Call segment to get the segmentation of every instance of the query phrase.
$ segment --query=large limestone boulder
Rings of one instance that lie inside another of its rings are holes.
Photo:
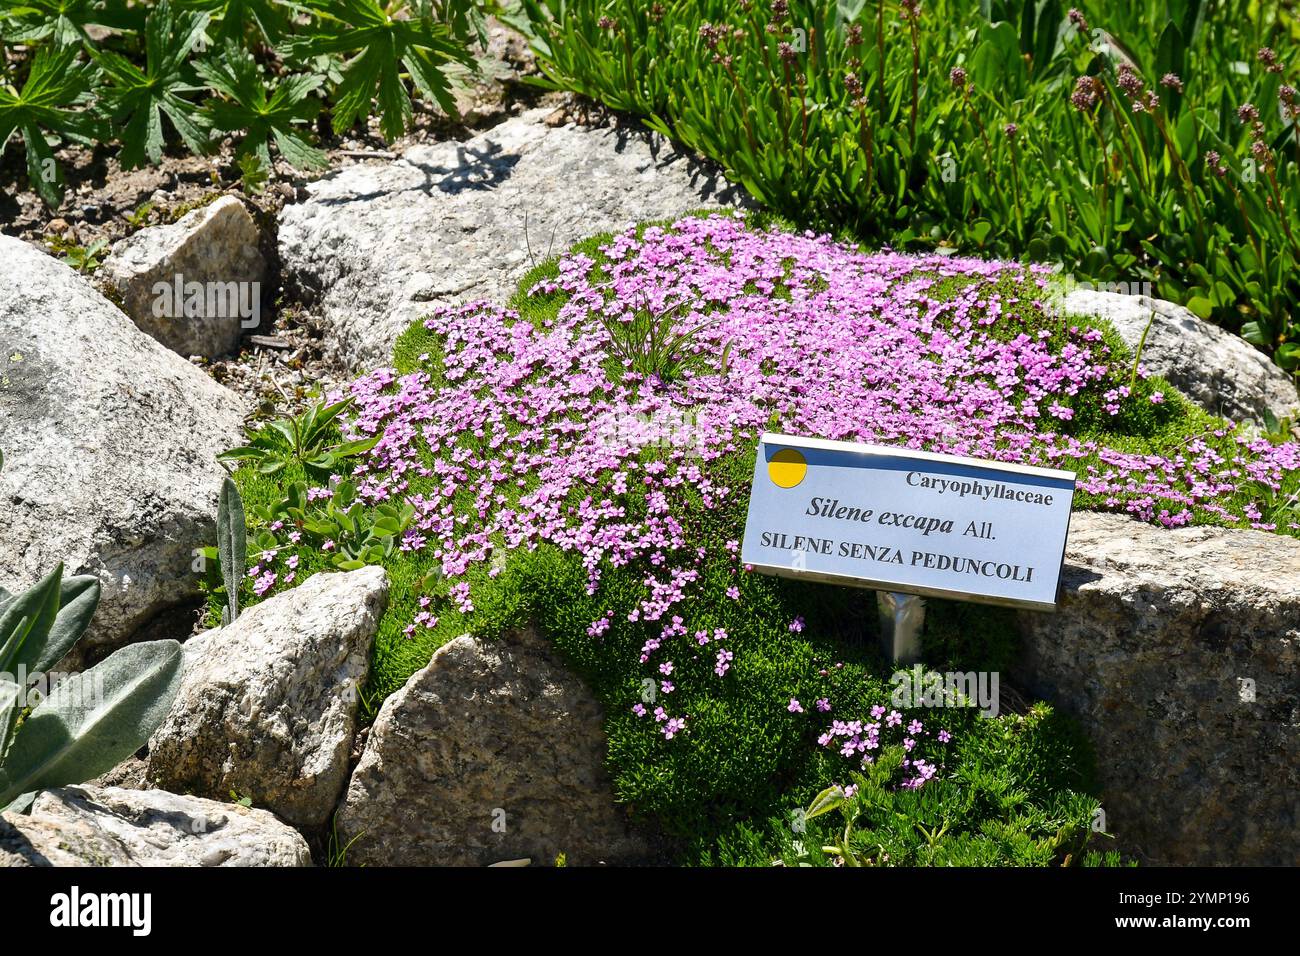
[[[373,639],[387,604],[388,586],[383,568],[369,567],[347,573],[323,573],[244,612],[232,625],[207,632],[185,644],[185,667],[181,688],[166,720],[151,739],[145,777],[162,788],[221,799],[233,790],[300,828],[324,826],[342,794],[355,735],[359,688],[367,676]]]
[[[103,584],[102,602],[82,648],[119,645],[157,612],[198,594],[193,551],[213,540],[218,491],[224,474],[214,455],[241,442],[243,403],[236,395],[146,335],[74,271],[26,243],[0,235],[0,450],[5,455],[0,481],[0,583],[12,591],[29,586],[63,560],[67,574],[95,574]]]
[[[261,283],[265,274],[265,263],[259,248],[260,231],[242,202],[234,196],[223,196],[210,204],[190,212],[174,223],[145,228],[115,244],[99,275],[118,292],[126,312],[142,330],[181,356],[217,357],[235,349],[244,328],[256,326],[260,317]]]
[[[1021,612],[1023,651],[1015,681],[1079,718],[1095,745],[1108,829],[1155,863],[1295,865],[1300,859],[1300,540],[1262,532],[1202,527],[1163,529],[1115,515],[1076,513],[1072,518],[1062,577],[1061,605],[1055,614]]]
[[[136,790],[79,786],[44,791],[36,797],[30,815],[8,814],[0,815],[0,866],[308,866],[312,864],[306,840],[267,811],[156,790]]]
[[[667,218],[696,209],[738,204],[742,194],[715,173],[673,150],[670,143],[646,131],[553,127],[543,124],[544,108],[515,117],[466,142],[453,141],[411,148],[396,162],[352,166],[307,186],[309,199],[281,211],[279,248],[284,280],[317,306],[332,325],[335,349],[356,370],[389,363],[394,339],[414,320],[429,312],[432,304],[482,298],[505,302],[526,270],[582,238],[638,220]]]
[[[1241,337],[1208,323],[1177,304],[1140,295],[1131,295],[1088,289],[1075,289],[1064,297],[1067,313],[1104,317],[1114,326],[1129,347],[1136,350],[1150,322],[1140,361],[1154,374],[1161,375],[1205,410],[1233,421],[1261,421],[1266,410],[1279,419],[1296,415],[1300,400],[1290,376]]]
[[[464,636],[447,644],[381,708],[335,821],[342,844],[350,844],[347,862],[365,865],[484,865],[525,859],[550,866],[561,852],[574,865],[639,861],[647,856],[646,846],[628,827],[625,811],[615,806],[603,763],[605,754],[601,708],[585,685],[553,659],[545,642],[531,631],[520,631],[491,642]]]

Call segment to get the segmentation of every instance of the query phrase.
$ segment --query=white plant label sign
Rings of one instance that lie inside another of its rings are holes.
[[[1075,473],[903,449],[768,433],[760,438],[742,549],[742,561],[759,572],[876,589],[1039,610],[1054,610],[1075,485]]]

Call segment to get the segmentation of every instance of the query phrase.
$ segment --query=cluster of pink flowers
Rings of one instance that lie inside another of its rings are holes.
[[[295,580],[300,560],[298,554],[290,554],[285,561],[285,572],[282,576],[272,569],[278,557],[278,549],[261,551],[255,564],[246,572],[248,577],[253,580],[253,591],[258,598],[266,596],[278,583],[287,586],[292,584]],[[301,532],[293,531],[287,535],[289,545],[297,544],[301,539]],[[275,522],[272,526],[273,532],[279,532],[283,526],[281,522]]]
[[[577,253],[561,259],[557,275],[529,291],[568,297],[555,318],[536,325],[508,309],[482,303],[440,308],[424,323],[441,337],[444,381],[436,385],[428,372],[379,369],[349,386],[357,404],[352,434],[383,436],[356,472],[360,496],[368,502],[407,499],[417,515],[403,546],[433,556],[450,582],[452,601],[465,613],[474,607],[466,571],[506,552],[548,544],[581,555],[594,594],[604,567],[636,566],[643,573],[644,597],[628,620],[669,623],[643,646],[641,662],[656,682],[671,657],[710,643],[712,679],[724,679],[734,660],[724,634],[692,634],[684,622],[705,561],[729,561],[734,600],[740,597],[737,541],[710,555],[688,532],[695,516],[746,493],[719,480],[716,459],[752,448],[762,430],[902,446],[1022,463],[1061,466],[1091,458],[1078,486],[1146,520],[1183,525],[1199,510],[1263,527],[1258,510],[1234,515],[1218,502],[1244,487],[1279,488],[1286,472],[1300,465],[1300,446],[1237,439],[1229,456],[1215,451],[1232,429],[1189,439],[1172,458],[1158,458],[1112,450],[1062,433],[1084,398],[1116,414],[1128,401],[1128,369],[1114,366],[1096,330],[1069,328],[1066,344],[1051,344],[1037,297],[1047,277],[1014,264],[973,259],[862,252],[821,235],[754,231],[741,217],[713,216],[618,234],[603,248],[605,263]],[[686,348],[699,358],[676,382],[611,369],[609,322],[676,308],[680,328],[704,324]],[[689,421],[689,434],[649,455],[635,422]],[[688,715],[668,711],[654,711],[665,738],[684,731]],[[417,475],[437,489],[415,494],[409,484]],[[608,616],[590,623],[593,638],[610,626]]]
[[[941,758],[929,752],[950,742],[953,736],[944,728],[936,733],[928,729],[922,720],[915,718],[905,723],[901,712],[878,704],[870,708],[870,720],[833,720],[830,726],[818,739],[819,746],[837,749],[841,756],[852,759],[865,769],[888,746],[902,746],[904,753],[900,786],[906,789],[919,789],[935,777],[941,767]],[[882,743],[882,733],[886,738]]]

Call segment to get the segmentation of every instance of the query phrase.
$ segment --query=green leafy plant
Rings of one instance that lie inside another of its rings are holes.
[[[679,329],[679,321],[690,311],[685,303],[656,313],[647,305],[631,310],[629,316],[601,315],[602,325],[609,337],[609,350],[614,359],[638,374],[655,377],[664,382],[674,382],[690,369],[706,367],[711,356],[697,347],[697,335],[711,323],[706,319]],[[721,359],[723,372],[728,357],[725,351]]]
[[[65,247],[60,260],[82,274],[93,272],[102,264],[101,255],[108,246],[108,240],[102,238],[92,241],[89,246],[71,245]]]
[[[55,665],[79,640],[92,619],[100,598],[100,583],[90,575],[64,579],[61,564],[30,589],[16,597],[0,589],[0,675],[0,727],[0,808],[11,807],[39,789],[80,783],[109,770],[138,750],[165,718],[179,688],[182,657],[179,642],[167,640],[133,644],[114,652],[100,664],[63,679],[24,716],[27,699],[38,677]]]
[[[116,29],[129,29],[138,25],[138,14],[121,0],[3,0],[0,4],[0,23],[7,24],[4,34],[11,43],[32,43],[50,39],[58,46],[67,46],[90,40],[86,28],[93,25]]]
[[[333,126],[340,133],[370,115],[372,100],[378,103],[381,131],[389,140],[399,137],[409,127],[412,116],[411,97],[402,79],[403,68],[419,91],[435,100],[450,115],[457,115],[450,83],[442,68],[452,62],[472,69],[474,61],[453,29],[461,20],[436,21],[432,4],[389,3],[383,6],[376,0],[303,0],[303,5],[319,17],[315,35],[294,39],[287,48],[297,59],[339,54],[350,56],[334,95]],[[450,0],[446,6],[458,8],[473,7],[471,0]]]
[[[841,785],[835,785],[824,790],[815,797],[805,812],[804,819],[811,820],[836,810],[840,811],[845,823],[833,842],[822,846],[822,851],[849,867],[870,866],[878,861],[877,848],[872,846],[869,833],[855,828],[862,817],[872,815],[888,804],[885,788],[895,781],[905,756],[902,747],[891,747],[882,752],[866,769],[865,773],[851,773],[853,792]],[[929,841],[932,845],[936,837],[931,835]]]
[[[902,747],[886,747],[869,763],[847,775],[851,783],[831,785],[816,795],[798,818],[798,825],[785,841],[781,858],[850,867],[923,865],[987,865],[998,860],[1009,863],[1068,866],[1084,862],[1118,865],[1118,856],[1103,858],[1089,844],[1108,835],[1094,829],[1096,802],[1083,794],[1052,793],[1038,780],[1028,786],[1042,791],[1034,801],[1026,789],[1017,789],[997,765],[1000,760],[1028,764],[1044,759],[1065,764],[1072,758],[1060,737],[1045,736],[1030,744],[1023,735],[1041,731],[1057,718],[1040,702],[1027,713],[968,724],[973,740],[967,743],[957,772],[913,791],[897,786],[906,754]],[[819,819],[838,811],[839,823],[821,827]],[[1019,737],[1027,746],[1020,750],[1013,742]],[[1012,778],[1026,768],[1011,768]]]
[[[358,500],[356,482],[345,479],[339,481],[329,499],[320,505],[310,502],[306,483],[297,481],[289,485],[285,497],[271,504],[254,507],[253,517],[263,528],[278,522],[290,524],[310,536],[309,540],[317,546],[326,541],[334,542],[328,564],[342,570],[355,570],[370,564],[380,564],[392,557],[401,537],[413,523],[416,509],[408,502],[384,503],[371,507]],[[261,532],[254,543],[261,551],[273,551],[278,547],[274,536]]]
[[[242,498],[236,485],[229,477],[223,480],[219,500],[217,525],[218,529],[218,554],[223,582],[226,594],[226,606],[222,611],[222,626],[232,624],[239,616],[239,589],[245,575],[247,558],[246,519]]]
[[[1300,439],[1300,420],[1294,415],[1288,415],[1280,419],[1266,408],[1263,412],[1263,433],[1271,442],[1276,443]]]
[[[311,125],[322,105],[332,108],[335,128],[341,130],[369,115],[376,100],[385,135],[394,137],[406,129],[413,114],[410,87],[432,98],[454,115],[453,83],[476,67],[468,44],[486,45],[486,28],[481,0],[311,0],[303,4],[266,0],[167,0],[151,5],[119,0],[0,0],[0,152],[16,135],[22,138],[31,186],[50,208],[62,202],[65,180],[53,152],[61,145],[120,144],[118,159],[124,168],[159,162],[170,138],[169,124],[191,154],[208,152],[212,130],[237,139],[236,163],[248,192],[259,192],[271,168],[271,142],[282,158],[299,169],[322,169],[326,157],[313,141]]]
[[[185,95],[202,90],[189,63],[189,56],[207,27],[209,17],[204,14],[175,14],[168,0],[162,0],[149,13],[145,26],[145,63],[141,66],[119,53],[103,48],[93,50],[92,55],[110,84],[103,94],[105,106],[123,129],[120,161],[126,169],[160,161],[165,140],[162,118],[166,116],[187,147],[194,153],[203,154],[209,149],[206,122],[202,109]]]
[[[381,564],[392,556],[402,534],[410,527],[415,515],[414,507],[408,502],[378,504],[373,510],[356,500],[355,484],[343,481],[325,508],[315,515],[303,517],[301,527],[322,540],[334,540],[337,550],[330,562],[341,570],[355,570],[371,564]]]
[[[244,133],[236,154],[239,160],[251,153],[256,155],[261,167],[269,169],[271,165],[269,143],[273,141],[282,157],[297,168],[321,168],[327,164],[324,153],[310,144],[304,125],[311,121],[319,109],[319,101],[310,95],[321,86],[322,78],[307,73],[278,79],[269,93],[252,56],[231,43],[220,59],[197,64],[196,70],[210,88],[226,98],[209,102],[206,118],[212,128],[223,132]]]
[[[343,442],[334,441],[337,432],[336,419],[353,403],[350,398],[328,405],[316,404],[298,416],[269,422],[253,434],[248,445],[232,449],[217,456],[219,461],[235,464],[250,463],[262,474],[271,475],[279,472],[292,462],[298,463],[309,475],[326,476],[342,460],[363,454],[375,446],[382,436]]]
[[[210,17],[217,25],[214,37],[220,42],[245,43],[251,37],[255,37],[269,44],[279,41],[289,27],[286,11],[292,6],[279,0],[177,0],[178,8],[196,10]]]
[[[77,107],[84,106],[89,93],[91,69],[85,64],[77,62],[77,51],[73,48],[44,47],[36,53],[21,92],[6,83],[0,83],[0,156],[15,133],[20,133],[25,147],[28,177],[31,186],[48,205],[55,206],[61,201],[64,189],[64,175],[46,138],[45,130],[67,141],[89,144],[104,136],[105,129],[100,119]]]
[[[142,228],[147,225],[154,208],[154,204],[150,202],[143,203],[133,211],[125,214],[124,217],[133,229],[137,229]]]
[[[245,154],[238,159],[237,164],[240,171],[240,179],[241,187],[247,195],[254,196],[263,192],[269,179],[270,174],[268,166],[264,164],[255,152]]]

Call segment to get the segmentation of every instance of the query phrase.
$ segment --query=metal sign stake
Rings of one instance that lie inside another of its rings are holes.
[[[883,652],[888,660],[897,665],[908,665],[919,662],[921,656],[921,633],[924,621],[925,604],[924,599],[916,595],[895,592],[877,591],[877,598],[880,642]]]

